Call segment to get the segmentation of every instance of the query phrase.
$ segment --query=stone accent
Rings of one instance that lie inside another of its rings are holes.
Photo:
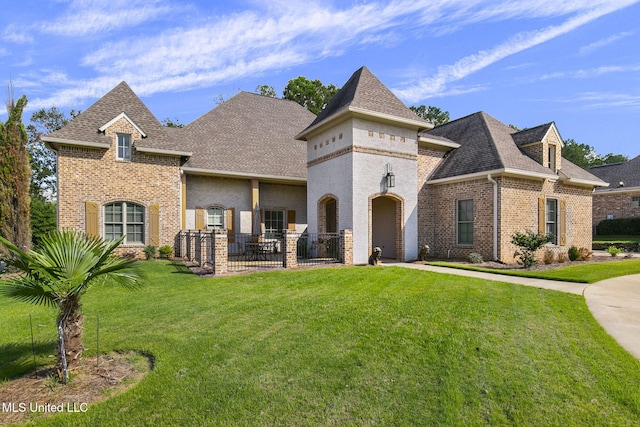
[[[142,256],[142,249],[149,241],[149,207],[153,204],[159,204],[160,245],[173,245],[177,234],[181,228],[180,202],[181,198],[181,180],[179,172],[180,157],[155,155],[137,152],[135,148],[136,142],[141,140],[142,136],[128,120],[121,118],[104,132],[112,138],[112,145],[108,150],[73,146],[61,146],[58,151],[57,159],[58,181],[58,228],[63,229],[71,229],[86,231],[85,214],[85,202],[95,202],[99,205],[98,230],[100,235],[104,235],[104,204],[121,201],[137,203],[145,208],[145,229],[144,244],[134,244],[124,245],[119,249],[124,252],[131,252]],[[117,142],[117,132],[131,135],[132,148],[131,161],[116,160]]]
[[[614,219],[632,217],[640,217],[640,207],[632,207],[632,197],[640,197],[640,189],[627,191],[603,192],[599,193],[597,192],[593,194],[593,225],[597,225],[601,220],[606,220],[608,215],[613,215]]]
[[[352,230],[346,229],[348,230],[340,230],[340,239],[339,260],[342,264],[347,265],[353,265],[353,234]]]

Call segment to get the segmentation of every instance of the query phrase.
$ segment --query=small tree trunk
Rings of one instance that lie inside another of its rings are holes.
[[[77,310],[61,315],[58,320],[62,330],[62,336],[64,343],[64,353],[68,369],[71,369],[77,362],[85,348],[82,343],[82,339],[84,316],[80,315]],[[58,351],[57,369],[60,379],[64,379],[62,369],[63,369],[62,346],[59,344]]]

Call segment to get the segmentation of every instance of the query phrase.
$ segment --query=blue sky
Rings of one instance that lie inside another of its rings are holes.
[[[494,1],[460,0],[248,1],[34,0],[3,3],[0,19],[0,79],[13,82],[16,97],[26,93],[30,102],[25,123],[33,110],[56,106],[64,111],[85,109],[124,79],[160,120],[169,118],[186,124],[215,107],[221,98],[228,99],[240,90],[254,92],[261,83],[273,86],[279,95],[290,78],[301,76],[342,86],[353,72],[364,64],[408,106],[426,104],[451,112],[452,120],[481,110],[506,123],[525,128],[555,120],[562,136],[593,146],[599,154],[614,153],[635,157],[640,153],[640,0],[524,0]]]

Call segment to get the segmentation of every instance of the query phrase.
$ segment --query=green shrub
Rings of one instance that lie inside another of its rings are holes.
[[[527,229],[525,233],[519,232],[515,232],[512,236],[511,243],[517,246],[520,249],[513,254],[517,258],[517,262],[527,268],[531,267],[537,263],[535,256],[535,252],[547,243],[551,241],[552,237],[553,236],[536,233]]]
[[[635,217],[631,218],[621,218],[601,221],[596,227],[597,235],[606,235],[610,236],[625,235],[640,235],[640,217]]]
[[[579,257],[579,252],[577,247],[573,246],[571,246],[568,251],[568,256],[570,261],[576,261]]]
[[[619,254],[624,252],[624,250],[623,248],[619,248],[613,245],[612,245],[607,248],[607,252],[613,257],[617,257]]]
[[[171,257],[173,253],[173,248],[169,245],[163,245],[158,249],[159,258],[163,259],[167,259]]]
[[[470,252],[469,257],[470,262],[474,264],[483,262],[483,258],[480,254],[476,253],[471,253]]]
[[[143,253],[145,254],[145,258],[148,260],[150,260],[154,258],[156,254],[157,250],[157,247],[152,245],[148,245],[143,248]]]

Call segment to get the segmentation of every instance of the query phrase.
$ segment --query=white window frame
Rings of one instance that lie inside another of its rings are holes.
[[[549,243],[553,245],[558,245],[559,223],[559,200],[551,198],[547,198],[545,201],[545,235],[552,235],[553,239]],[[549,207],[551,203],[553,206]]]
[[[640,208],[640,196],[632,196],[631,199],[631,208]]]
[[[131,143],[131,134],[122,134],[118,133],[117,136],[116,159],[126,161],[131,161],[132,144]]]
[[[456,201],[456,237],[457,245],[464,246],[470,246],[474,245],[474,213],[475,203],[473,199],[461,199]],[[470,218],[467,217],[463,218],[461,216],[461,204],[466,204],[471,203]],[[461,230],[461,226],[466,226],[465,228],[469,226],[469,224],[471,228],[470,232],[462,233]],[[470,241],[462,241],[460,237],[464,234],[466,236],[470,235]]]
[[[136,203],[128,202],[113,202],[106,204],[103,208],[104,215],[103,234],[105,240],[116,240],[124,234],[127,234],[122,244],[139,245],[145,245],[146,211],[144,206]],[[107,210],[110,206],[117,206],[120,206],[120,219],[113,218],[114,213],[108,213]],[[140,240],[135,240],[129,236],[140,235]],[[134,220],[137,215],[141,215],[141,221]],[[133,227],[140,228],[133,233],[130,231]],[[119,231],[114,231],[119,227]]]
[[[226,228],[225,227],[225,215],[226,213],[225,209],[219,206],[212,206],[206,209],[206,230],[222,229]],[[219,211],[220,214],[219,221],[214,221],[214,214],[211,213],[214,211]]]

